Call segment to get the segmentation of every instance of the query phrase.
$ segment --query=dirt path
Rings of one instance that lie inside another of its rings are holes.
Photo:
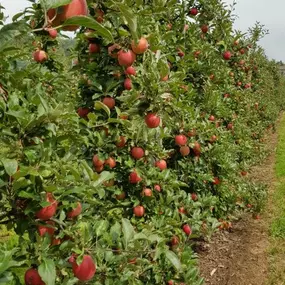
[[[251,214],[245,214],[238,222],[234,223],[233,230],[231,233],[227,232],[219,232],[213,236],[207,250],[203,252],[199,253],[199,262],[201,274],[205,279],[205,284],[210,285],[265,285],[267,281],[268,271],[268,263],[269,261],[267,252],[269,245],[268,227],[270,223],[270,202],[276,181],[274,172],[275,160],[275,152],[277,145],[278,137],[277,132],[267,137],[267,145],[272,151],[263,164],[252,168],[250,174],[250,178],[256,181],[266,183],[269,187],[269,199],[265,210],[260,220],[253,219]]]

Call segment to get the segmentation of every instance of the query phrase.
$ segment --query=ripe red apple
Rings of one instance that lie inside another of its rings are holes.
[[[39,63],[42,63],[48,59],[47,53],[45,51],[41,50],[38,50],[34,52],[33,55],[34,60]]]
[[[175,141],[176,145],[182,146],[187,144],[187,137],[184,135],[176,135],[175,137]]]
[[[73,209],[67,213],[67,217],[70,218],[74,218],[78,216],[82,211],[82,206],[80,202],[77,202],[77,204],[76,208]]]
[[[184,207],[180,207],[178,210],[178,212],[182,214],[186,214],[186,211]]]
[[[100,45],[99,45],[95,43],[90,43],[89,46],[89,53],[91,54],[95,53],[99,53],[100,51]]]
[[[100,9],[96,9],[95,12],[95,18],[97,22],[102,23],[104,20],[104,12]]]
[[[145,121],[146,125],[150,128],[155,128],[159,126],[160,122],[160,117],[156,115],[158,114],[152,113],[148,113],[145,117]]]
[[[57,208],[57,202],[54,198],[52,194],[53,193],[46,193],[46,201],[49,202],[50,205],[42,208],[42,209],[37,212],[36,213],[36,217],[42,220],[48,220],[54,216],[56,212]]]
[[[227,126],[228,131],[229,130],[233,130],[233,123],[229,123]]]
[[[169,77],[169,75],[165,75],[164,77],[161,77],[161,81],[168,81]]]
[[[98,155],[94,155],[93,158],[93,163],[94,167],[99,167],[104,165],[104,161],[99,159],[99,156]]]
[[[52,238],[51,245],[53,246],[62,244],[61,243],[61,239],[57,238]]]
[[[219,185],[221,181],[220,181],[218,177],[214,177],[213,182],[214,185]]]
[[[148,41],[143,37],[137,42],[139,43],[134,43],[136,42],[132,41],[131,46],[132,49],[135,54],[142,54],[147,50],[149,45],[148,46]]]
[[[52,25],[54,26],[58,26],[62,24],[68,19],[75,16],[87,16],[88,14],[88,8],[86,0],[72,0],[71,3],[60,7],[60,13],[56,13],[56,9],[50,9],[48,12],[48,16],[49,20],[53,19]],[[79,28],[79,26],[73,25],[69,26],[66,26],[62,28],[63,30],[70,31],[74,31]]]
[[[135,159],[141,159],[145,154],[144,150],[142,148],[138,147],[133,147],[131,150],[131,156]]]
[[[125,192],[121,192],[121,193],[116,195],[116,199],[119,200],[124,200],[126,196],[126,193]]]
[[[161,171],[167,169],[167,162],[164,160],[159,160],[155,162],[155,167],[159,168]]]
[[[132,66],[130,66],[126,68],[125,73],[127,75],[131,75],[135,76],[136,75],[136,71],[134,67]]]
[[[110,109],[114,108],[115,106],[115,99],[111,97],[105,97],[102,102]]]
[[[183,157],[186,156],[188,156],[190,153],[190,148],[187,146],[181,146],[180,148],[180,152]]]
[[[151,197],[152,195],[152,190],[149,188],[144,188],[142,194],[142,196]]]
[[[241,175],[244,176],[246,176],[247,175],[247,171],[241,171]]]
[[[190,226],[188,224],[184,224],[186,225],[183,225],[182,230],[183,228],[184,233],[188,236],[192,234],[192,230]]]
[[[227,93],[222,96],[225,98],[229,98],[231,96]]]
[[[192,137],[196,136],[196,129],[194,129],[190,130],[187,134],[187,136]]]
[[[191,15],[196,16],[198,13],[198,9],[194,7],[192,7],[189,12],[190,14]]]
[[[145,213],[145,211],[144,207],[139,205],[139,206],[134,207],[133,210],[133,214],[137,217],[143,217]]]
[[[132,80],[130,78],[126,78],[124,81],[124,88],[127,90],[131,90],[132,88]]]
[[[51,28],[47,30],[49,31],[48,32],[51,38],[54,39],[56,38],[58,33],[56,29]]]
[[[77,111],[77,114],[82,118],[88,117],[86,116],[89,114],[90,110],[89,108],[81,107],[79,107]]]
[[[244,55],[243,54],[245,53],[245,49],[241,48],[243,49],[240,49],[239,53],[240,51],[240,54]]]
[[[53,235],[55,231],[55,226],[54,228],[55,223],[52,221],[47,221],[46,224],[46,226],[42,225],[38,225],[38,232],[41,237],[45,235],[46,234],[50,235],[51,236]]]
[[[101,166],[97,166],[96,165],[95,170],[97,173],[101,173],[103,171],[104,167],[103,165]]]
[[[142,179],[134,170],[133,172],[131,172],[129,176],[129,180],[131,184],[135,184],[139,183]]]
[[[26,285],[45,285],[45,284],[42,280],[37,270],[38,269],[31,268],[26,271],[24,279]]]
[[[197,142],[195,142],[194,145],[193,149],[194,153],[196,156],[200,156],[201,152],[201,145]]]
[[[171,240],[171,245],[174,246],[178,245],[179,243],[179,238],[177,236],[173,236]]]
[[[214,122],[215,120],[215,118],[212,114],[209,118],[209,122],[210,121]]]
[[[109,166],[111,169],[115,167],[116,165],[116,160],[114,158],[110,157],[106,160],[105,161],[105,166]]]
[[[203,33],[207,33],[209,28],[208,27],[207,25],[203,25],[201,28],[201,30]]]
[[[154,190],[158,191],[156,192],[161,192],[161,186],[157,184],[154,186]]]
[[[174,285],[174,281],[173,280],[169,280],[167,284],[170,285]]]
[[[172,24],[170,23],[169,22],[166,26],[167,30],[171,30],[172,28]]]
[[[244,88],[247,89],[251,88],[251,84],[249,83],[248,83],[244,85]]]
[[[196,193],[192,193],[191,195],[191,199],[194,201],[197,201],[198,199],[198,195]]]
[[[126,144],[126,137],[122,136],[120,136],[116,143],[116,146],[119,148],[121,148],[125,146]]]
[[[232,55],[230,51],[225,51],[223,54],[223,58],[226,60],[230,60],[232,56]]]
[[[177,53],[179,57],[184,57],[185,55],[185,53],[180,49],[178,49],[178,53]]]
[[[212,143],[216,141],[217,140],[217,136],[216,135],[212,135],[210,141]]]
[[[201,53],[201,51],[197,50],[199,51],[195,51],[194,53],[194,57],[197,58],[198,58]]]
[[[117,55],[118,55],[118,61],[120,66],[125,66],[127,67],[132,65],[136,59],[136,54],[131,50],[120,50]]]
[[[75,259],[72,263],[72,269],[75,277],[79,279],[81,281],[87,281],[91,279],[92,279],[96,272],[96,266],[91,256],[87,255],[84,255],[83,258],[82,262],[79,264],[78,265]]]

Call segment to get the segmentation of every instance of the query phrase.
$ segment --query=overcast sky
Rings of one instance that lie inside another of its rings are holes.
[[[285,0],[273,0],[269,1],[265,0],[236,0],[237,4],[235,7],[235,13],[238,17],[235,23],[235,29],[245,32],[258,21],[262,24],[269,30],[270,34],[265,37],[260,43],[265,49],[268,57],[285,61],[285,23],[284,18],[285,4]],[[0,0],[0,4],[6,8],[6,15],[12,16],[31,4],[26,0]],[[232,4],[234,0],[224,0],[225,3]]]

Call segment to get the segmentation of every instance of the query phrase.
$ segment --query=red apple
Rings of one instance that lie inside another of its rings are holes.
[[[145,154],[144,150],[142,148],[138,147],[133,147],[131,150],[131,156],[135,159],[141,159]]]
[[[126,193],[125,192],[121,192],[121,193],[116,195],[116,199],[119,200],[124,200],[126,197]]]
[[[188,224],[184,224],[186,225],[183,225],[182,230],[183,228],[184,233],[188,236],[192,234],[192,230],[190,226]]]
[[[223,58],[226,60],[230,60],[232,56],[232,55],[230,51],[225,51],[223,54]]]
[[[151,197],[152,195],[152,190],[149,188],[144,188],[142,194],[142,196]]]
[[[207,33],[209,28],[208,27],[207,25],[203,25],[201,28],[201,30],[203,33]]]
[[[34,52],[33,55],[34,60],[39,63],[42,63],[48,59],[47,53],[45,51],[41,50],[38,50]]]
[[[67,217],[70,218],[74,218],[81,214],[82,210],[82,206],[80,202],[77,202],[77,204],[76,208],[73,209],[67,213]]]
[[[46,201],[49,202],[50,205],[42,208],[42,209],[37,212],[36,213],[36,217],[42,220],[48,220],[54,216],[56,212],[57,208],[57,202],[54,198],[52,194],[53,193],[46,193]]]
[[[136,75],[136,71],[134,67],[132,66],[130,66],[126,68],[125,73],[127,75],[131,75],[135,76]]]
[[[122,136],[120,136],[116,143],[116,146],[119,148],[121,148],[125,146],[126,144],[126,137]]]
[[[212,114],[209,118],[209,121],[213,121],[211,122],[215,121],[215,118]]]
[[[104,165],[104,161],[99,159],[99,156],[98,155],[94,155],[93,158],[93,163],[94,167],[99,167]]]
[[[77,111],[77,114],[82,118],[86,118],[90,111],[90,110],[89,108],[79,107]]]
[[[161,186],[157,184],[154,186],[154,190],[158,191],[156,192],[161,192]]]
[[[177,236],[173,236],[171,240],[171,245],[174,246],[178,245],[179,243],[179,238]]]
[[[188,156],[190,153],[190,148],[187,146],[181,146],[180,148],[180,152],[182,156]]]
[[[143,36],[136,44],[133,40],[131,44],[132,49],[135,54],[143,54],[148,48],[148,42]]]
[[[127,90],[131,90],[132,88],[132,80],[130,78],[126,78],[124,81],[124,88]]]
[[[89,52],[90,54],[95,53],[99,53],[100,51],[100,46],[98,44],[94,43],[90,43],[89,46]]]
[[[198,199],[198,195],[196,193],[192,193],[191,195],[191,199],[194,201],[197,201]]]
[[[192,7],[189,12],[190,14],[191,15],[196,16],[198,13],[198,9],[194,7]]]
[[[54,39],[56,38],[58,33],[56,29],[51,28],[47,30],[49,31],[48,32],[51,38]]]
[[[38,225],[38,232],[40,236],[45,236],[43,235],[47,234],[51,236],[54,234],[55,230],[55,223],[52,221],[47,221],[46,224],[46,226],[42,225]]]
[[[143,217],[145,213],[145,211],[144,207],[139,205],[139,206],[134,207],[133,210],[133,214],[137,217]]]
[[[27,270],[24,277],[25,283],[27,285],[45,285],[45,284],[42,280],[37,270],[38,269],[31,268]]]
[[[159,126],[160,122],[160,117],[156,115],[158,114],[152,113],[148,113],[145,117],[145,121],[146,125],[150,128],[155,128]]]
[[[82,262],[79,264],[78,265],[75,259],[72,263],[72,269],[75,277],[79,279],[81,281],[87,281],[92,279],[96,272],[96,266],[91,256],[87,255],[84,255],[83,258]]]
[[[155,167],[159,168],[161,171],[167,169],[167,162],[164,160],[159,160],[155,162]]]
[[[110,109],[114,108],[115,106],[115,100],[111,97],[104,97],[102,102]]]
[[[129,176],[129,180],[131,184],[135,184],[139,183],[142,179],[134,170],[133,172],[131,172]]]
[[[106,160],[105,161],[105,166],[109,166],[111,169],[115,167],[116,165],[116,160],[114,158],[110,157]]]
[[[180,146],[186,145],[187,143],[187,137],[184,135],[176,135],[175,138],[175,143]]]
[[[136,56],[134,52],[130,50],[125,50],[127,51],[121,50],[118,53],[118,59],[119,65],[128,67],[132,65],[136,59]]]

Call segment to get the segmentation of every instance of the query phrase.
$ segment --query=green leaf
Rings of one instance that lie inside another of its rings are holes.
[[[40,266],[39,265],[38,271],[42,279],[45,283],[47,285],[53,285],[55,284],[56,274],[55,265],[53,260],[49,259],[43,259],[43,261]]]
[[[53,8],[55,8],[66,5],[72,2],[72,0],[41,0],[40,2],[43,7],[48,10],[48,9]]]
[[[110,114],[110,109],[103,103],[99,101],[96,101],[94,106],[96,110],[98,110],[102,109],[106,112],[109,117],[110,117],[111,113]]]
[[[169,260],[176,269],[178,271],[182,270],[181,269],[181,265],[180,261],[177,256],[173,251],[167,250],[165,253],[166,258]]]
[[[125,246],[126,249],[127,247],[129,242],[134,236],[135,232],[133,227],[128,219],[124,218],[122,218],[122,225],[123,239]]]
[[[7,174],[10,176],[11,176],[17,172],[18,164],[18,162],[16,160],[12,159],[2,159],[1,161]]]
[[[98,179],[94,182],[92,184],[93,187],[96,187],[109,180],[113,178],[114,178],[114,173],[112,173],[107,171],[103,171],[100,175]]]
[[[114,42],[114,40],[111,32],[95,20],[93,18],[86,16],[76,16],[68,19],[63,23],[63,26],[76,25],[83,26],[92,29],[96,30],[96,33],[106,39],[110,41],[110,42]]]
[[[117,4],[118,8],[119,6],[120,11],[126,20],[129,28],[131,32],[133,38],[135,42],[138,40],[137,29],[137,18],[134,12],[127,6],[123,4]]]

